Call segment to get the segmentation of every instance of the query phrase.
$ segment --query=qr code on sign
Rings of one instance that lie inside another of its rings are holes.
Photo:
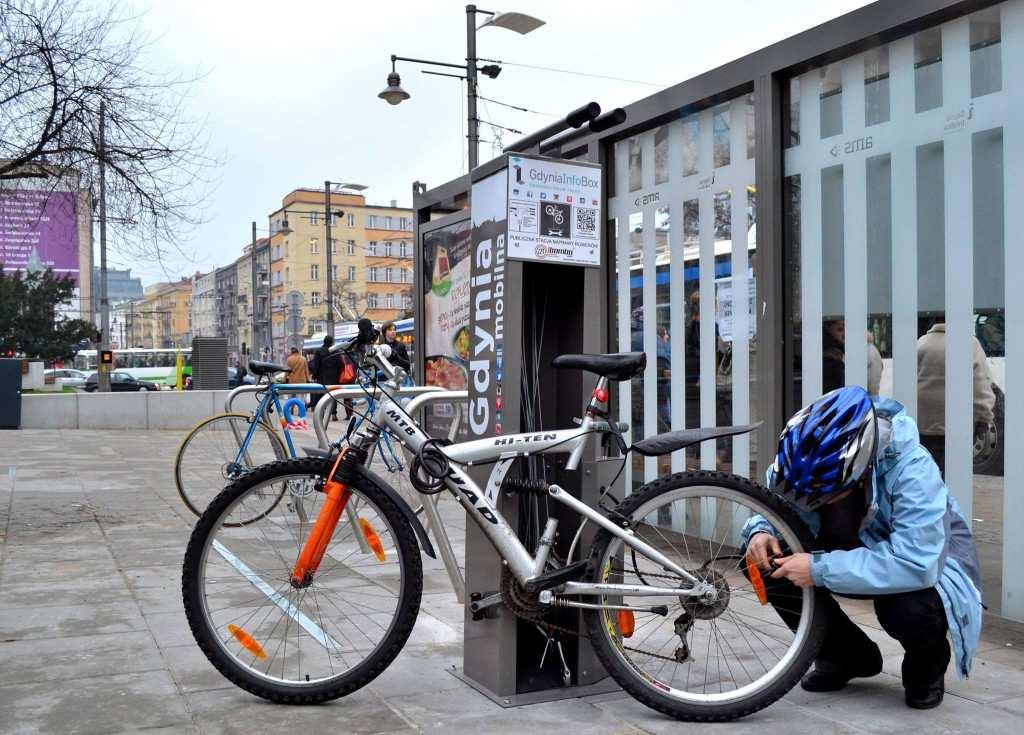
[[[576,231],[578,236],[585,237],[597,237],[597,225],[598,209],[580,207],[575,210],[576,216]]]

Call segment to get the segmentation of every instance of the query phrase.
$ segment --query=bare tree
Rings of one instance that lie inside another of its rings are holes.
[[[334,313],[344,321],[356,321],[367,313],[368,301],[365,289],[365,283],[353,280],[339,278],[334,281],[333,287]]]
[[[77,0],[0,0],[0,179],[43,178],[56,189],[68,183],[93,190],[100,152],[97,137],[100,102],[106,102],[106,128],[107,204],[113,247],[128,257],[158,259],[171,248],[180,253],[181,232],[200,221],[208,182],[204,173],[216,162],[208,153],[202,123],[185,115],[185,100],[198,75],[177,76],[148,70],[146,56],[151,42],[139,28],[139,19],[113,2],[102,8]]]

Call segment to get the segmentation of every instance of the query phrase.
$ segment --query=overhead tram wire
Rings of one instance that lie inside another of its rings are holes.
[[[479,61],[484,61],[503,65],[579,76],[608,80],[641,85],[655,87],[661,89],[665,88],[669,85],[639,80],[623,78],[607,75],[596,74],[572,70],[517,63],[494,59],[488,59],[480,58]]]

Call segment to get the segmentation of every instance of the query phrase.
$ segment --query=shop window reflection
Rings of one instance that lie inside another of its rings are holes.
[[[699,169],[699,145],[700,125],[698,117],[695,113],[682,121],[682,134],[681,138],[683,163],[682,170],[682,176],[689,176],[697,174]]]
[[[655,152],[655,185],[665,184],[669,179],[668,153],[669,145],[669,126],[665,125],[657,129],[654,134]]]
[[[942,78],[942,37],[940,28],[932,28],[914,35],[915,99],[915,108],[918,113],[943,106]]]
[[[1002,90],[1000,7],[994,7],[973,14],[970,18],[970,54],[971,76],[971,95],[974,98]]]
[[[869,126],[889,121],[890,117],[889,56],[889,46],[883,46],[867,52],[864,57],[864,78],[865,126]]]
[[[722,105],[714,111],[712,120],[713,128],[713,164],[714,168],[724,167],[730,164],[731,115],[729,105]]]
[[[843,133],[841,65],[833,64],[820,69],[820,130],[822,139]]]

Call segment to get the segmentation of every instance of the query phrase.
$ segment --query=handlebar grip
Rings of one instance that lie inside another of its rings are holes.
[[[610,423],[614,430],[620,433],[626,433],[629,431],[630,425],[624,422],[614,422],[610,422]]]

